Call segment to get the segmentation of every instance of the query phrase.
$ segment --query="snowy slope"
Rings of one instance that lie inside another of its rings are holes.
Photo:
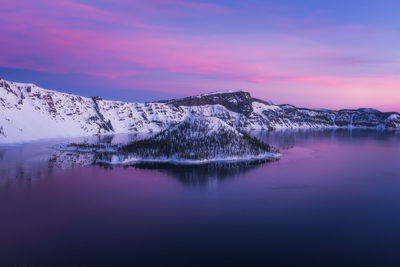
[[[97,97],[89,98],[42,89],[32,84],[13,83],[2,80],[0,84],[0,142],[6,143],[19,142],[48,138],[87,136],[87,135],[121,133],[138,132],[157,132],[167,127],[173,122],[184,120],[185,114],[167,105],[158,103],[130,103],[115,101],[106,101]]]
[[[0,124],[3,130],[0,139],[1,142],[17,142],[45,138],[64,137],[85,135],[89,134],[104,133],[100,128],[96,119],[96,113],[93,108],[93,104],[91,99],[52,91],[39,88],[32,84],[25,84],[2,81],[0,81]]]
[[[110,101],[95,97],[90,98],[43,89],[33,84],[18,83],[0,80],[0,143],[22,142],[40,139],[85,136],[101,134],[128,133],[157,133],[192,116],[202,116],[219,118],[227,124],[244,132],[252,130],[266,130],[296,128],[372,128],[377,129],[400,128],[400,115],[396,113],[384,113],[371,109],[347,110],[334,111],[321,109],[315,110],[298,108],[291,105],[276,105],[251,97],[249,93],[242,91],[235,91],[215,92],[198,96],[148,103],[132,103],[117,101]]]

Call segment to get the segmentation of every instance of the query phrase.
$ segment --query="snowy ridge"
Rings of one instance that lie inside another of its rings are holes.
[[[290,105],[276,105],[251,97],[249,93],[242,91],[235,91],[215,92],[198,96],[148,103],[133,103],[104,100],[98,96],[90,98],[43,89],[33,84],[11,82],[0,79],[0,143],[10,143],[31,141],[40,139],[72,137],[124,133],[158,133],[193,116],[201,116],[218,118],[228,125],[243,132],[254,130],[292,129],[311,128],[357,128],[380,129],[400,129],[400,114],[393,112],[381,112],[371,109],[345,110],[303,109]]]
[[[242,90],[218,90],[220,91],[216,91],[208,93],[202,94],[195,97],[209,96],[214,95],[226,94],[230,94],[240,92],[245,92]]]

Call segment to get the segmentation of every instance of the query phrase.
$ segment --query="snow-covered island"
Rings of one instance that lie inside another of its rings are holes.
[[[100,164],[108,164],[133,165],[147,163],[164,163],[179,165],[192,165],[214,163],[247,162],[262,162],[279,159],[280,154],[268,145],[252,137],[245,133],[240,132],[223,121],[214,117],[201,117],[193,116],[161,132],[150,138],[138,141],[119,147],[114,150],[106,151],[102,150],[98,155],[96,162]]]

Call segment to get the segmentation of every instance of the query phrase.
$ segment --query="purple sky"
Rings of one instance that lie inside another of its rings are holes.
[[[211,1],[177,0],[100,0],[96,1],[72,0],[0,0],[0,77],[11,80],[36,83],[40,86],[83,95],[100,95],[113,99],[139,101],[184,96],[218,90],[243,89],[260,98],[278,103],[288,103],[309,107],[343,108],[373,107],[383,110],[400,110],[400,1],[396,0],[359,0],[349,1],[289,0],[275,1],[255,0],[243,1],[231,0]]]

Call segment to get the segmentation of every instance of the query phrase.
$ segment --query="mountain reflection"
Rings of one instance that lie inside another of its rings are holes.
[[[29,153],[29,149],[33,149],[28,144],[27,148],[17,147],[3,151],[0,150],[1,159],[0,166],[0,186],[10,186],[13,184],[24,184],[29,185],[40,180],[53,177],[56,171],[80,167],[92,164],[94,160],[94,154],[73,153],[69,152],[46,150],[42,151],[37,154],[33,154]]]
[[[56,177],[58,171],[92,165],[95,160],[95,155],[88,153],[79,153],[55,150],[54,146],[63,143],[79,142],[97,144],[117,144],[139,139],[146,136],[120,135],[113,136],[91,137],[67,140],[57,140],[9,146],[0,146],[0,186],[5,187],[15,184],[24,184],[28,185],[41,180]],[[400,136],[399,132],[392,131],[358,130],[285,130],[287,131],[253,132],[252,135],[282,150],[323,141],[324,142],[349,143],[362,145],[368,142],[376,142],[389,145],[394,147],[400,145]],[[164,173],[170,177],[176,179],[184,185],[195,187],[203,187],[214,186],[227,180],[233,179],[263,165],[258,163],[211,164],[199,166],[191,166],[145,165],[138,165],[134,168],[149,169]]]
[[[259,167],[263,164],[267,164],[269,161],[260,161],[256,162],[252,162],[244,163],[246,162],[232,163],[214,163],[202,165],[184,165],[154,164],[144,164],[136,165],[135,168],[144,169],[153,169],[165,174],[177,180],[186,186],[195,187],[213,187],[225,181],[233,179],[238,177],[249,171],[250,171]]]
[[[400,131],[379,130],[357,129],[337,129],[333,130],[325,129],[301,129],[295,130],[290,130],[260,131],[255,131],[251,132],[251,135],[267,143],[280,149],[289,149],[296,146],[316,142],[323,139],[338,142],[354,142],[358,143],[368,141],[383,141],[391,143],[399,143],[400,139]]]
[[[69,169],[79,167],[81,167],[94,164],[96,158],[94,154],[90,153],[80,153],[61,151],[57,151],[53,153],[52,154],[48,161],[48,168]]]

